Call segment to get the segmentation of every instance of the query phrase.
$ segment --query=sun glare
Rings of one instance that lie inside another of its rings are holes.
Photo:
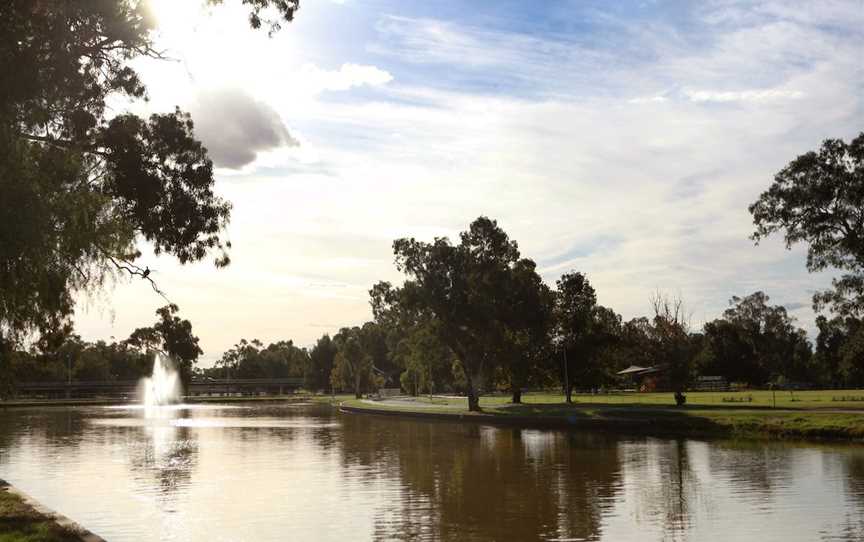
[[[181,32],[195,26],[195,22],[205,13],[206,7],[203,1],[187,0],[147,0],[151,10],[155,16],[160,33],[168,33],[173,34],[179,31]]]

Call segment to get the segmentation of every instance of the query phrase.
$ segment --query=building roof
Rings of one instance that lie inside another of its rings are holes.
[[[654,366],[650,367],[644,367],[632,365],[629,367],[617,373],[619,375],[645,375],[659,372],[664,370],[668,367],[667,363]]]
[[[632,365],[627,368],[621,371],[617,372],[618,375],[624,375],[638,373],[642,372],[647,370],[649,368]]]

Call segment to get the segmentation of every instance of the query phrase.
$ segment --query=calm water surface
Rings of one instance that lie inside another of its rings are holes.
[[[245,406],[204,406],[160,411],[148,419],[142,409],[101,407],[0,410],[0,476],[111,541],[166,540],[236,541],[287,540],[601,540],[605,541],[864,540],[864,447],[635,438],[588,433],[484,427],[339,414],[323,405]]]

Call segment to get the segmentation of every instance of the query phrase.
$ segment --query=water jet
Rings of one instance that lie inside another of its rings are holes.
[[[150,377],[143,378],[139,386],[142,390],[142,398],[145,408],[176,404],[180,402],[181,396],[179,375],[169,357],[158,352],[154,357],[153,369]]]

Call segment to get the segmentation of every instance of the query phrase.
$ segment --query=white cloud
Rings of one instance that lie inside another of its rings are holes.
[[[220,193],[235,204],[230,233],[235,249],[231,268],[217,272],[208,266],[185,268],[159,261],[159,280],[193,322],[210,360],[241,337],[271,340],[290,338],[307,345],[323,332],[320,324],[355,324],[370,316],[366,291],[376,279],[400,280],[392,264],[391,241],[399,236],[453,236],[481,213],[497,218],[528,256],[536,259],[549,282],[570,267],[587,271],[602,301],[629,317],[646,313],[648,295],[658,287],[683,294],[698,323],[721,313],[729,297],[763,289],[777,301],[808,304],[811,291],[828,283],[828,277],[807,275],[801,248],[788,253],[777,239],[753,247],[748,206],[788,161],[830,137],[849,138],[862,128],[861,28],[850,21],[839,34],[799,17],[771,15],[781,4],[745,11],[734,25],[721,11],[741,8],[741,4],[714,3],[700,9],[706,26],[696,45],[680,32],[631,21],[608,21],[629,45],[622,52],[432,19],[383,17],[372,47],[375,59],[300,57],[300,48],[277,42],[248,46],[265,66],[234,73],[235,61],[189,63],[193,87],[212,88],[228,79],[275,110],[302,134],[302,169],[283,156],[261,157],[234,182],[219,181]],[[110,327],[97,318],[79,317],[79,325],[88,336],[123,335],[150,319],[160,298],[147,305],[147,289],[137,283],[116,292],[117,322]],[[531,81],[536,93],[509,93],[512,81]],[[478,79],[497,84],[490,92],[467,86]],[[277,62],[284,48],[297,57],[293,63]],[[375,86],[375,93],[353,93],[365,86]],[[845,24],[839,15],[829,18],[832,25]],[[717,107],[715,102],[732,102],[736,107]],[[341,91],[337,100],[322,91]],[[636,63],[633,50],[645,52]]]
[[[388,72],[374,66],[346,63],[341,66],[339,70],[330,71],[321,69],[313,64],[307,64],[302,67],[299,75],[304,84],[315,91],[345,91],[354,87],[366,85],[373,86],[382,86],[393,80],[393,76]]]
[[[668,100],[665,96],[645,96],[643,97],[639,97],[628,100],[628,103],[635,104],[658,103],[662,103]]]
[[[799,99],[804,97],[804,93],[799,90],[777,89],[729,91],[694,90],[685,89],[683,91],[684,96],[695,102],[740,102],[738,101],[761,102],[788,99]]]

